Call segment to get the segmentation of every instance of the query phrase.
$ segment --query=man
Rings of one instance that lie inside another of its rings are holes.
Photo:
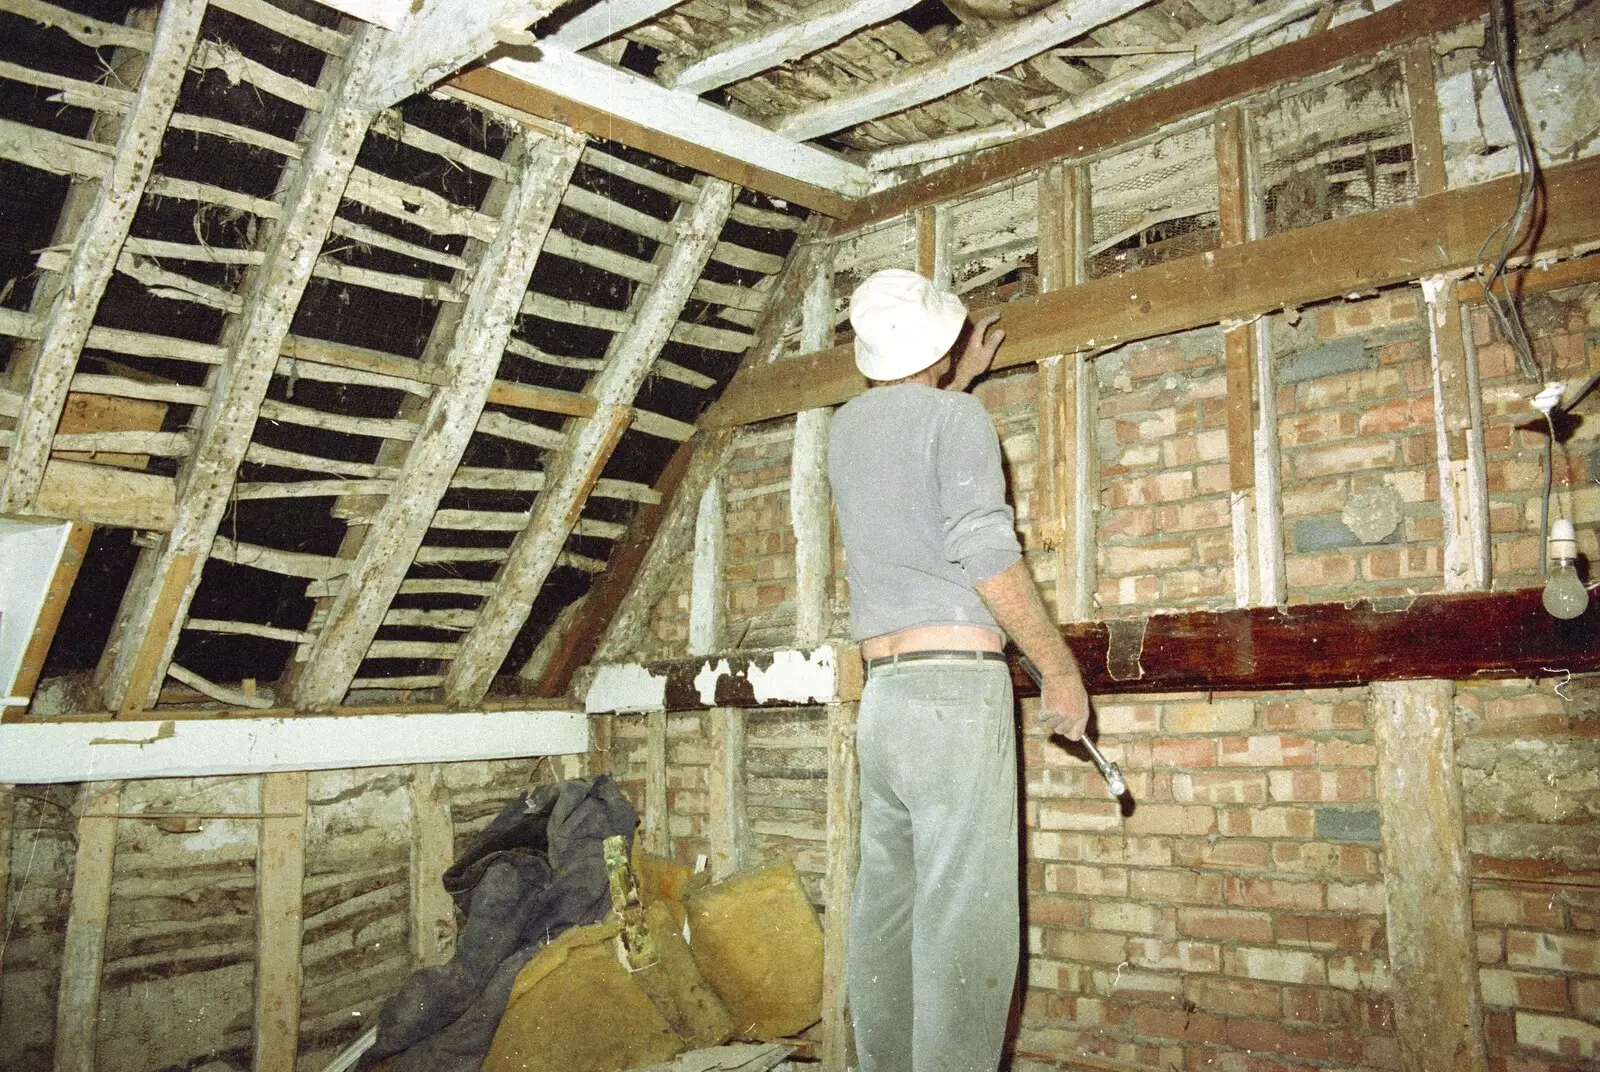
[[[853,629],[869,671],[858,717],[861,808],[861,859],[851,914],[848,990],[862,1072],[993,1072],[999,1062],[1019,953],[1016,745],[1013,699],[1002,648],[1007,634],[1042,670],[1042,722],[1075,741],[1084,731],[1090,708],[1076,663],[1045,609],[1022,560],[1005,491],[997,433],[979,401],[963,392],[990,364],[1004,336],[991,317],[976,326],[953,368],[949,354],[967,319],[963,303],[915,273],[893,268],[868,277],[850,299],[856,363],[872,387],[840,409],[832,420],[828,465],[847,559]]]

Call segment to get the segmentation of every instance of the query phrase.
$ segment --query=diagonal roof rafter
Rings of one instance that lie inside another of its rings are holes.
[[[349,687],[412,563],[477,425],[545,239],[582,150],[582,139],[560,140],[523,134],[524,154],[495,238],[478,255],[473,285],[456,329],[445,367],[451,381],[436,390],[420,422],[423,430],[411,444],[392,491],[378,514],[311,650],[294,692],[295,706],[315,709],[338,705]]]
[[[517,535],[492,594],[481,607],[477,622],[461,643],[445,677],[444,696],[449,703],[472,704],[484,697],[575,525],[585,501],[630,420],[634,398],[667,340],[714,248],[730,212],[737,188],[723,180],[707,179],[696,202],[681,208],[675,221],[676,242],[658,252],[659,274],[638,302],[632,323],[613,339],[605,365],[589,389],[597,404],[595,414],[572,430],[567,450],[555,461],[526,527]]]
[[[225,516],[240,464],[250,444],[255,423],[300,300],[331,229],[334,215],[376,111],[367,103],[373,60],[386,31],[366,26],[352,35],[346,56],[326,62],[319,86],[326,94],[327,106],[304,119],[301,160],[289,162],[278,188],[279,218],[261,238],[262,261],[245,279],[241,312],[229,316],[222,336],[227,358],[211,374],[211,398],[178,479],[182,494],[176,506],[173,526],[158,546],[144,551],[126,593],[96,678],[108,708],[126,713],[154,706],[184,618],[199,584],[202,566]]]
[[[206,7],[205,0],[170,0],[162,6],[139,84],[117,138],[113,157],[85,212],[66,264],[55,280],[55,290],[42,314],[42,329],[38,342],[27,345],[13,365],[14,375],[26,379],[26,391],[0,487],[0,512],[30,512],[36,507],[53,440],[80,355],[88,339],[97,310],[150,179],[167,125],[175,107]]]

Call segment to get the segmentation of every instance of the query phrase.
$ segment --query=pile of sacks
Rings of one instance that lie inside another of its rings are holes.
[[[444,875],[445,884],[467,916],[451,963],[417,972],[380,1013],[377,1041],[360,1066],[396,1072],[622,1072],[735,1039],[772,1040],[794,1036],[818,1020],[822,985],[822,930],[793,866],[781,865],[714,883],[674,862],[633,854],[607,873],[604,842],[611,837],[619,855],[632,852],[636,815],[610,778],[604,776],[544,787],[505,809]],[[628,905],[621,917],[611,911],[614,902]],[[626,891],[611,888],[624,872]]]

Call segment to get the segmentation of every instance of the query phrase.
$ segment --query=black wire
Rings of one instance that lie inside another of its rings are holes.
[[[1485,238],[1478,255],[1474,274],[1484,290],[1485,302],[1503,337],[1513,346],[1521,374],[1539,383],[1543,378],[1543,369],[1534,353],[1517,305],[1505,280],[1505,267],[1512,254],[1531,234],[1530,222],[1542,215],[1544,188],[1537,157],[1513,63],[1513,0],[1490,0],[1488,38],[1496,84],[1514,133],[1519,179],[1518,199],[1512,213]],[[1484,256],[1499,235],[1500,241],[1492,268],[1485,272]],[[1504,296],[1494,293],[1494,283],[1498,280],[1504,284]]]

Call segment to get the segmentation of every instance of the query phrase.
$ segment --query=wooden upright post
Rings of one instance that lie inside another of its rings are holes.
[[[670,837],[668,807],[667,766],[667,714],[663,709],[647,712],[647,740],[644,814],[642,818],[642,833],[645,850],[662,857],[670,855]]]
[[[308,779],[305,771],[265,774],[261,780],[261,809],[266,818],[262,818],[257,863],[257,951],[254,1014],[254,1072],[294,1072],[299,1036],[299,1013],[301,996],[304,863],[304,837]]]
[[[845,1072],[850,1066],[851,1035],[845,983],[845,971],[849,937],[850,903],[859,861],[859,834],[860,810],[855,730],[857,709],[856,703],[837,703],[828,707],[828,784],[826,826],[827,852],[825,881],[826,925],[824,940],[824,977],[822,1007],[822,1063],[826,1072]]]
[[[708,830],[711,846],[710,863],[713,881],[719,881],[738,872],[743,865],[746,830],[745,755],[746,729],[745,714],[742,708],[714,708],[707,714],[710,722],[711,754],[708,793]]]
[[[1452,732],[1454,685],[1447,680],[1382,682],[1371,686],[1371,709],[1378,762],[1377,792],[1381,815],[1389,960],[1395,983],[1392,991],[1403,1072],[1466,1072],[1487,1067],[1472,917],[1470,871]]]
[[[80,792],[81,809],[78,824],[78,841],[63,954],[56,1026],[54,1072],[94,1072],[101,972],[102,973],[121,788],[117,784],[86,784]]]
[[[442,875],[454,860],[454,844],[450,797],[442,778],[442,767],[438,764],[420,764],[412,766],[409,792],[413,822],[409,870],[410,874],[411,936],[413,960],[416,968],[445,964],[453,954],[456,936],[454,903],[442,883]]]
[[[791,461],[790,510],[795,542],[795,644],[803,649],[819,645],[830,632],[832,615],[829,582],[832,570],[831,520],[826,466],[829,408],[807,410],[797,414]],[[833,273],[830,247],[827,255],[817,257],[805,294],[802,311],[802,351],[810,352],[832,346],[834,337]]]

